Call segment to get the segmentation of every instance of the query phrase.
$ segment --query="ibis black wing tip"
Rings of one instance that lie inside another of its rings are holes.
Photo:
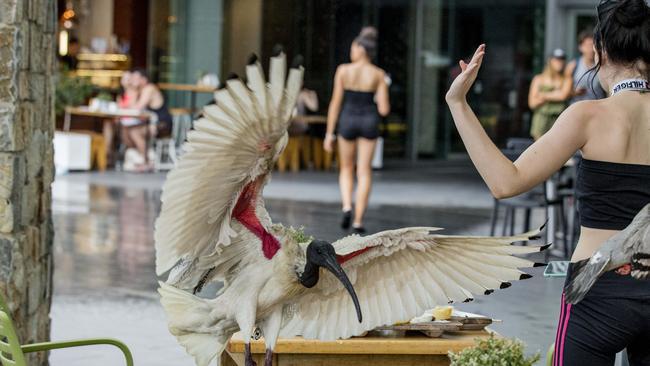
[[[545,230],[544,229],[546,226],[548,222],[548,218],[544,223],[544,224],[540,226],[539,231]]]
[[[512,286],[512,283],[508,282],[502,282],[500,286],[500,289],[504,289],[508,288]]]
[[[248,58],[247,63],[247,65],[252,65],[256,63],[258,63],[257,62],[259,58],[258,58],[257,54],[253,53],[251,53]]]
[[[276,57],[283,53],[284,52],[284,48],[283,45],[278,43],[279,44],[275,44],[272,49],[272,57]]]
[[[533,276],[527,273],[522,273],[519,278],[519,280],[523,280],[532,278]]]
[[[292,61],[291,68],[294,69],[299,69],[299,68],[304,66],[304,58],[303,56],[299,54],[300,55],[296,55]]]
[[[540,250],[539,251],[541,252],[549,248],[552,244],[553,243],[550,243],[539,247]]]
[[[496,290],[492,289],[487,289],[486,291],[485,289],[484,295],[489,295],[491,294]]]

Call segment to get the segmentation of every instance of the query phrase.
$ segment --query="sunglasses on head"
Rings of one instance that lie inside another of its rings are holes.
[[[604,31],[603,27],[605,27],[611,15],[613,10],[617,7],[619,2],[616,0],[602,0],[597,7],[597,19],[598,21],[596,27],[596,41],[602,40]]]
[[[597,7],[598,18],[599,22],[603,22],[606,15],[610,13],[618,4],[618,0],[602,0]]]

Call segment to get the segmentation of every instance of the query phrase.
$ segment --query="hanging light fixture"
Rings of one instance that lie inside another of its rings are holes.
[[[74,6],[72,1],[67,1],[66,4],[66,9],[61,16],[60,22],[65,29],[70,29],[74,26],[74,21],[76,21],[76,15],[77,15],[74,9]]]
[[[68,54],[68,46],[70,35],[69,30],[74,27],[74,23],[77,19],[77,15],[74,9],[74,5],[72,0],[68,0],[66,3],[66,9],[62,14],[59,20],[61,27],[58,38],[58,52],[60,56],[64,56]]]

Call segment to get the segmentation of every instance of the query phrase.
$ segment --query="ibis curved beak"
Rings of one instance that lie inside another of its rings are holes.
[[[363,322],[362,321],[362,314],[359,301],[355,291],[347,275],[338,262],[335,256],[328,255],[323,266],[325,268],[335,275],[339,279],[350,295],[354,303],[359,323]]]

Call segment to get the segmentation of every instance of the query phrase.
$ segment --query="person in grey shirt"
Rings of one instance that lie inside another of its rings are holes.
[[[578,47],[581,56],[569,63],[565,70],[565,75],[573,77],[573,95],[568,104],[572,104],[578,101],[587,100],[601,99],[606,97],[606,93],[601,86],[596,75],[596,70],[593,69],[596,63],[595,56],[594,41],[592,32],[588,30],[584,30],[579,34],[578,39],[579,42]]]

